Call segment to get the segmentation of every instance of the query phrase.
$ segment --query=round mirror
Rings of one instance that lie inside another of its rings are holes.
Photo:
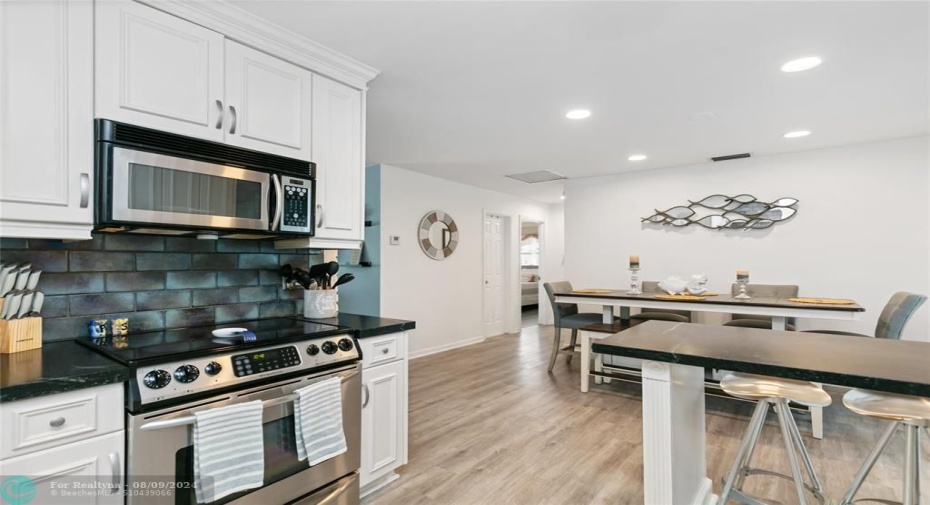
[[[420,221],[418,236],[421,248],[428,257],[437,260],[442,260],[451,255],[457,247],[459,235],[457,225],[449,215],[441,211],[433,211],[426,214]]]

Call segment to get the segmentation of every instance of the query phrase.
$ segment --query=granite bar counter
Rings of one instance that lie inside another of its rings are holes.
[[[888,392],[930,397],[930,342],[884,340],[874,338],[655,321],[649,321],[605,338],[591,346],[594,352],[642,359],[644,494],[645,504],[678,505],[717,503],[706,468],[704,389],[704,368],[708,367]]]
[[[104,385],[124,382],[129,379],[129,369],[121,364],[72,341],[46,342],[42,348],[18,353],[0,355],[0,403],[38,397]]]

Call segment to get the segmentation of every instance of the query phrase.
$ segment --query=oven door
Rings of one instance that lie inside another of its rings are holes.
[[[358,470],[360,466],[361,388],[360,367],[356,366],[331,372],[283,381],[153,413],[128,416],[129,437],[127,447],[127,504],[194,505],[192,424],[173,426],[162,421],[188,416],[195,412],[261,399],[266,405],[263,416],[264,430],[265,474],[263,487],[230,496],[212,503],[261,504],[284,503],[315,493]],[[348,451],[312,467],[297,459],[292,402],[282,399],[296,390],[335,375],[342,378],[343,425]],[[345,497],[357,496],[357,489],[340,491]]]
[[[109,175],[112,179],[109,214],[113,221],[120,223],[198,227],[213,229],[247,229],[268,231],[270,227],[268,206],[273,176],[261,172],[114,146],[110,146]]]

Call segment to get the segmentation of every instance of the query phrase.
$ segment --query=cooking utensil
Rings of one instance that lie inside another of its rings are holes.
[[[27,280],[26,285],[26,290],[34,290],[37,286],[39,278],[43,271],[41,270],[35,270],[30,273]]]
[[[43,292],[36,292],[33,298],[31,310],[28,314],[28,316],[33,317],[37,317],[40,315],[41,311],[44,301],[45,296]]]
[[[14,264],[12,265],[7,265],[0,273],[0,297],[4,296],[11,291],[14,285],[16,277],[16,272],[18,272],[18,265]]]
[[[356,278],[352,273],[346,273],[339,277],[332,287],[335,288],[346,283],[350,282]]]
[[[23,294],[20,306],[18,311],[15,317],[18,319],[26,316],[26,314],[30,312],[33,302],[34,292],[27,292]]]
[[[13,319],[18,312],[22,301],[23,293],[15,293],[5,298],[4,309],[4,319]]]

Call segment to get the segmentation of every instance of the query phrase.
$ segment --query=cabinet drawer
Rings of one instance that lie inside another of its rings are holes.
[[[18,456],[51,447],[121,430],[124,424],[123,391],[122,383],[43,397],[0,404],[0,422],[3,426],[0,450],[0,458]]]
[[[362,366],[366,368],[380,364],[406,358],[406,341],[403,332],[387,335],[361,339],[359,340],[363,355]]]

